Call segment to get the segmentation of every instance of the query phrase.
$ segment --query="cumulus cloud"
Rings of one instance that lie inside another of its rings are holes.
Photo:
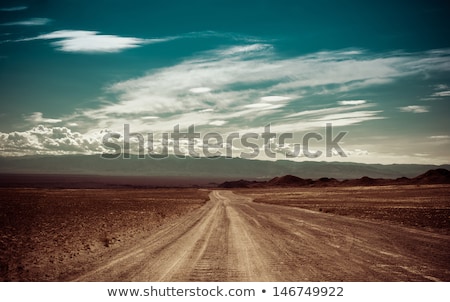
[[[54,123],[58,123],[62,121],[61,119],[45,118],[43,117],[43,113],[41,112],[35,112],[30,115],[24,118],[28,121],[34,123],[48,123],[52,124]]]
[[[404,112],[417,113],[424,113],[429,112],[428,108],[427,106],[411,105],[410,106],[400,107],[400,111]]]
[[[29,130],[21,132],[16,131],[9,133],[0,133],[0,148],[2,154],[9,155],[49,154],[87,154],[100,153],[105,150],[101,144],[100,133],[95,137],[84,135],[78,132],[74,132],[70,129],[65,127],[47,127],[43,125],[39,125]]]
[[[58,40],[51,43],[60,51],[69,52],[94,53],[113,53],[132,48],[136,48],[146,44],[159,43],[169,40],[171,38],[161,39],[144,39],[132,37],[122,37],[114,35],[105,35],[95,31],[73,30],[59,30],[47,34],[43,34],[33,38],[24,39],[20,41],[43,40]]]
[[[48,18],[33,18],[29,19],[20,21],[10,22],[1,24],[1,25],[6,26],[40,26],[45,25],[51,22],[52,20]]]

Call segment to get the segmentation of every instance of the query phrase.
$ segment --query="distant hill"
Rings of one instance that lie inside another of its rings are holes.
[[[291,175],[287,175],[280,177],[276,177],[268,181],[262,182],[254,182],[242,180],[235,182],[231,181],[220,184],[219,187],[227,188],[274,187],[320,187],[343,186],[367,186],[390,185],[403,185],[414,184],[418,185],[439,184],[450,184],[450,171],[440,168],[438,169],[430,170],[420,175],[413,178],[402,177],[394,179],[372,178],[366,176],[356,179],[348,179],[340,181],[333,178],[320,178],[316,180],[304,179]]]
[[[450,184],[450,171],[440,168],[441,169],[430,170],[425,173],[418,176],[412,179],[411,180],[412,183],[419,184]]]
[[[337,180],[352,179],[358,179],[365,176],[374,179],[382,178],[393,179],[404,177],[411,178],[433,169],[450,169],[450,165],[437,166],[431,165],[419,165],[399,164],[389,165],[331,162],[316,162],[312,161],[296,162],[286,160],[266,161],[219,157],[215,158],[178,158],[173,156],[163,159],[154,159],[148,158],[140,159],[133,155],[128,159],[122,158],[111,160],[103,159],[98,155],[66,155],[62,156],[36,156],[14,157],[0,157],[0,174],[52,174],[116,176],[133,176],[172,179],[189,179],[192,184],[197,178],[201,184],[208,182],[221,183],[225,181],[234,181],[238,179],[246,179],[250,181],[267,181],[280,175],[295,175],[307,184],[310,179],[323,179],[319,182],[323,185],[329,185]],[[281,185],[286,185],[295,180],[292,176],[288,176],[272,181]],[[369,179],[364,179],[360,181],[372,181]],[[418,184],[423,180],[417,180]]]
[[[267,184],[269,186],[304,186],[308,185],[312,183],[312,179],[304,179],[291,175],[287,175],[280,177],[276,177],[268,181]]]
[[[242,180],[243,179],[236,181],[226,181],[223,183],[219,185],[219,187],[224,188],[242,188],[257,187],[261,187],[266,186],[266,182],[264,181],[254,181]]]

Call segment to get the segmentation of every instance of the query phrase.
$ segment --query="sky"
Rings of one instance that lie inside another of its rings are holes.
[[[143,134],[146,148],[151,142],[155,153],[161,152],[164,139],[162,133],[173,133],[176,125],[184,133],[192,124],[201,137],[192,142],[181,140],[181,151],[191,146],[196,150],[203,150],[207,133],[218,133],[225,142],[216,149],[223,154],[230,133],[259,135],[248,140],[262,147],[262,134],[267,124],[275,135],[268,146],[277,156],[269,158],[262,148],[254,159],[278,159],[383,163],[450,164],[450,26],[450,5],[443,1],[263,1],[145,1],[25,0],[21,1],[2,1],[0,7],[0,156],[91,154],[116,151],[102,143],[106,134],[119,133],[109,141],[122,145],[127,124],[131,132]],[[337,137],[340,132],[346,133],[338,143],[343,152],[333,149],[331,156],[326,156],[327,141]],[[238,140],[231,141],[233,156],[240,156],[251,147]],[[293,157],[294,144],[322,156],[311,158],[300,152]],[[292,132],[292,138],[281,143],[279,135]],[[332,124],[331,138],[327,139],[326,124]],[[306,148],[304,138],[313,133],[320,134],[310,139]],[[131,151],[137,151],[138,142],[131,139]],[[169,147],[175,143],[169,134]],[[153,140],[148,140],[148,133],[153,133]]]

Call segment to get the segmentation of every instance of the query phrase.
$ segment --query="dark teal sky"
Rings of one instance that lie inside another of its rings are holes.
[[[50,1],[3,1],[0,7],[0,149],[4,155],[86,153],[103,151],[98,144],[101,130],[123,132],[123,123],[129,123],[134,131],[147,132],[169,131],[176,123],[185,128],[194,122],[201,132],[214,131],[224,134],[239,130],[261,132],[265,124],[271,123],[276,131],[296,133],[299,137],[307,131],[322,131],[326,122],[332,122],[337,131],[346,131],[345,148],[350,157],[345,158],[319,159],[370,162],[450,163],[450,123],[448,119],[450,109],[450,10],[445,1],[228,1]]]

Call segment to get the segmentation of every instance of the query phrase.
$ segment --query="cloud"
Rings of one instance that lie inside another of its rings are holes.
[[[437,84],[439,85],[435,85],[434,90],[440,91],[441,90],[445,90],[449,89],[448,85],[444,84]]]
[[[15,6],[17,7],[12,7],[0,8],[0,11],[9,12],[19,11],[28,9],[28,7],[26,6]]]
[[[426,101],[433,101],[440,100],[443,98],[450,97],[450,91],[448,85],[444,84],[436,84],[438,85],[434,85],[433,89],[435,92],[430,95],[431,96],[421,98],[421,100]]]
[[[227,52],[223,47],[195,54],[173,65],[147,71],[144,75],[112,84],[105,88],[105,95],[100,97],[105,100],[94,109],[82,108],[71,116],[63,118],[65,125],[76,121],[78,133],[84,137],[96,137],[94,129],[108,129],[122,133],[124,124],[130,124],[132,132],[153,133],[171,131],[178,123],[183,132],[192,123],[200,133],[213,131],[223,134],[240,131],[260,133],[269,122],[277,133],[301,133],[307,131],[323,131],[325,124],[330,122],[335,126],[345,127],[386,118],[380,104],[363,100],[361,89],[378,87],[412,76],[421,76],[424,70],[428,72],[447,70],[447,53],[386,53],[375,56],[363,51],[329,51],[291,57],[278,56],[271,47],[251,47],[245,51],[238,51],[242,45],[230,46]],[[60,42],[74,40],[78,44],[87,37],[95,39],[102,35],[97,32],[77,31],[58,31],[38,36],[39,39]],[[52,123],[60,120],[45,118],[42,113],[35,113],[27,119],[36,123]],[[413,105],[399,108],[406,112],[427,112],[429,107]],[[366,150],[364,146],[349,149]],[[147,42],[139,40],[139,46]],[[354,155],[360,152],[355,150]]]
[[[256,39],[251,39],[235,34],[220,33],[212,31],[196,32],[175,36],[170,36],[159,38],[148,39],[132,37],[123,37],[115,35],[110,35],[102,34],[96,31],[76,30],[60,30],[45,34],[34,37],[5,42],[21,42],[37,40],[58,40],[51,43],[57,50],[67,52],[92,53],[113,53],[122,51],[126,49],[135,48],[145,45],[165,42],[182,39],[194,39],[216,37],[230,39],[235,41],[256,42],[260,40]],[[265,44],[249,44],[251,45],[241,46],[232,51],[226,50],[230,56],[236,53],[252,53],[256,51],[262,51],[270,46]],[[2,25],[44,25],[52,20],[43,18],[35,18],[23,21],[7,23]],[[218,55],[220,51],[214,49],[214,55]]]
[[[48,18],[33,18],[25,20],[21,21],[11,22],[1,24],[1,25],[6,26],[40,26],[45,25],[51,22],[52,20]]]
[[[357,112],[352,112],[342,113],[332,114],[324,116],[317,119],[319,121],[325,121],[333,123],[335,123],[338,121],[346,120],[347,122],[352,121],[348,124],[354,124],[353,120],[356,120],[356,122],[367,120],[367,118],[371,118],[370,119],[374,118],[378,119],[379,117],[375,116],[381,111],[355,111]]]
[[[411,106],[399,107],[400,111],[404,112],[419,113],[424,113],[429,112],[428,108],[427,106],[409,105]]]
[[[341,105],[345,105],[343,106],[350,105],[361,105],[366,103],[366,101],[364,100],[344,100],[337,102]]]
[[[107,88],[108,102],[96,109],[86,110],[82,114],[85,119],[96,121],[99,128],[109,127],[120,130],[123,123],[129,120],[130,116],[161,116],[159,120],[153,120],[151,124],[140,123],[137,119],[132,125],[138,129],[166,131],[172,129],[174,124],[187,125],[193,123],[203,129],[214,129],[215,121],[227,121],[219,130],[224,131],[262,126],[270,122],[282,129],[313,129],[322,128],[326,121],[331,121],[340,125],[353,125],[384,118],[382,110],[368,110],[369,107],[380,106],[362,99],[345,99],[337,103],[341,106],[333,106],[328,100],[346,95],[357,95],[361,89],[371,88],[392,83],[399,79],[422,74],[423,72],[442,71],[447,69],[448,52],[387,53],[374,56],[362,50],[354,51],[350,50],[321,52],[285,58],[276,55],[273,48],[260,47],[258,43],[249,49],[257,50],[253,56],[251,51],[237,51],[242,45],[228,47],[229,51],[223,48],[201,52],[174,65],[152,70],[143,76],[115,83]],[[409,106],[402,109],[408,112],[421,112],[429,108]],[[346,113],[354,115],[336,115]]]
[[[213,121],[209,123],[210,125],[217,126],[221,126],[227,123],[227,121],[221,120],[215,120],[217,121]]]
[[[450,97],[450,90],[445,90],[447,91],[442,91],[436,92],[432,94],[432,97]]]
[[[220,55],[227,56],[239,54],[250,54],[250,52],[253,56],[255,52],[259,52],[271,50],[272,49],[272,45],[268,44],[262,44],[259,43],[255,44],[251,44],[247,45],[230,47],[224,50],[218,52]]]
[[[339,113],[344,112],[350,112],[358,109],[369,108],[374,106],[374,104],[364,104],[351,106],[347,106],[333,107],[311,110],[306,110],[286,115],[285,118],[295,118],[299,117],[306,118],[317,118],[326,115]]]
[[[363,54],[363,51],[361,50],[350,50],[346,51],[341,51],[341,54],[344,55],[358,55]]]
[[[157,116],[144,116],[140,118],[143,120],[155,120],[160,118]]]
[[[333,67],[331,63],[333,54],[328,58],[312,62],[308,56],[282,60],[269,60],[271,56],[269,51],[267,57],[247,58],[236,52],[234,57],[220,57],[209,52],[171,67],[156,70],[143,77],[117,83],[110,87],[109,92],[118,95],[118,102],[97,110],[94,114],[106,116],[118,113],[130,114],[134,113],[139,114],[144,107],[150,113],[173,113],[182,111],[186,109],[192,110],[210,107],[214,103],[216,111],[225,110],[229,111],[239,107],[255,110],[259,108],[270,109],[280,108],[282,105],[271,105],[266,103],[285,101],[294,101],[290,97],[282,95],[288,90],[294,89],[298,92],[302,87],[311,87],[311,82],[300,83],[296,81],[304,71],[311,78],[317,79],[322,76],[321,68],[328,69]],[[323,84],[346,82],[338,74],[334,74],[326,81],[312,86],[319,86]],[[281,87],[279,83],[291,84],[295,87],[289,88]],[[208,98],[194,96],[208,91]],[[256,99],[265,102],[265,104],[254,103]],[[186,90],[194,93],[194,95],[185,95]],[[368,80],[366,72],[363,74],[364,81]],[[338,54],[338,59],[342,62],[342,54]],[[381,65],[377,60],[373,66]],[[350,81],[358,80],[353,76]],[[209,87],[216,87],[213,92]],[[373,76],[380,77],[379,73]],[[202,86],[197,85],[202,82]]]
[[[189,89],[189,93],[190,92],[198,94],[201,93],[206,93],[211,91],[212,89],[208,87],[195,87],[197,88],[193,88]]]
[[[57,50],[67,52],[92,53],[113,53],[132,48],[136,48],[146,44],[158,43],[170,40],[172,38],[160,39],[145,39],[130,37],[122,37],[114,35],[107,35],[99,34],[99,32],[93,31],[71,30],[60,30],[45,34],[35,37],[21,40],[21,41],[44,40],[59,40],[51,43],[56,46]]]
[[[346,153],[348,156],[365,156],[369,155],[369,151],[360,149],[354,149],[352,150],[347,150]]]
[[[278,105],[274,105],[266,103],[256,103],[254,104],[250,104],[242,106],[245,108],[257,109],[262,110],[273,109],[277,109],[282,107],[284,106],[280,104]]]
[[[428,137],[431,139],[438,140],[445,140],[450,139],[450,136],[448,135],[437,135],[436,136],[432,136]]]
[[[415,153],[412,155],[420,157],[427,157],[431,155],[427,153]]]
[[[261,97],[261,101],[268,102],[276,102],[290,100],[291,98],[292,97],[280,96],[263,96],[265,97]]]
[[[28,121],[34,123],[49,123],[53,124],[54,123],[58,123],[62,121],[61,119],[44,118],[43,115],[43,113],[39,112],[35,112],[30,115],[24,118]]]
[[[101,144],[101,132],[97,133],[97,136],[92,136],[84,135],[78,132],[74,132],[70,129],[65,127],[47,127],[43,125],[39,125],[31,129],[23,132],[0,133],[0,149],[3,155],[15,156],[35,154],[51,154],[55,155],[68,154],[92,154],[104,152],[105,148]]]

